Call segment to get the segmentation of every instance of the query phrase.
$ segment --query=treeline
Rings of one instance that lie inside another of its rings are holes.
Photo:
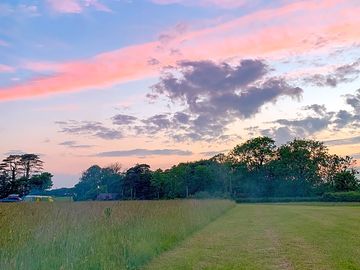
[[[117,164],[102,168],[96,165],[91,167],[83,173],[78,184],[72,189],[62,190],[68,194],[73,194],[76,200],[95,200],[100,193],[117,193],[120,199],[163,199],[197,197],[220,197],[243,198],[270,197],[303,197],[320,196],[326,192],[354,191],[359,189],[359,182],[356,176],[356,172],[353,168],[354,163],[352,158],[330,154],[327,147],[321,142],[312,140],[303,140],[297,139],[277,147],[273,139],[266,137],[257,137],[237,146],[227,154],[220,154],[206,160],[178,164],[169,169],[152,171],[148,164],[138,164],[125,171],[121,171],[121,167]]]
[[[32,192],[36,193],[40,193],[44,192],[52,187],[52,174],[43,171],[43,165],[44,163],[37,154],[23,154],[21,155],[10,155],[4,159],[0,164],[0,198],[4,198],[10,194],[18,194],[22,196],[26,195]]]

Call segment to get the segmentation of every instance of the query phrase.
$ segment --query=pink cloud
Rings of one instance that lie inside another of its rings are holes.
[[[339,0],[329,0],[321,2],[305,1],[289,4],[279,8],[261,11],[212,27],[195,31],[188,31],[177,36],[165,44],[161,40],[132,46],[100,54],[90,59],[78,60],[61,63],[37,63],[32,65],[33,69],[53,68],[57,74],[51,76],[36,78],[19,85],[0,89],[0,100],[8,100],[53,94],[53,93],[77,91],[93,88],[101,89],[115,84],[159,75],[159,68],[169,65],[174,65],[177,61],[185,59],[192,60],[199,60],[210,59],[216,61],[235,57],[239,58],[256,57],[266,58],[283,57],[322,50],[330,50],[333,46],[350,45],[360,42],[360,20],[359,16],[360,8]],[[154,65],[149,64],[149,59],[154,59],[160,64]]]
[[[7,47],[10,45],[6,42],[2,40],[0,40],[0,46]]]
[[[60,70],[62,65],[63,64],[51,62],[42,62],[34,61],[30,61],[28,62],[24,62],[21,66],[22,68],[30,70],[36,72],[42,72],[47,71],[56,72]]]
[[[83,9],[82,7],[77,0],[60,0],[62,1],[56,0],[48,0],[48,2],[51,8],[55,11],[61,13],[81,13]]]
[[[111,11],[108,7],[101,3],[97,0],[48,0],[48,2],[51,8],[55,11],[59,13],[79,13],[83,12],[85,8],[89,8],[92,7],[96,9],[97,10],[107,12],[111,12]]]
[[[15,72],[15,68],[7,65],[1,64],[0,65],[0,73],[8,73]]]
[[[242,6],[246,4],[251,2],[248,0],[199,0],[195,1],[191,0],[152,0],[153,3],[165,5],[163,4],[180,4],[190,6],[216,6],[224,8],[233,8]]]

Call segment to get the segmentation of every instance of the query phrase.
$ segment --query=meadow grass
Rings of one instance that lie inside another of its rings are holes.
[[[37,269],[139,269],[153,257],[173,247],[188,236],[212,221],[234,206],[233,202],[222,200],[175,200],[171,201],[140,201],[118,202],[86,202],[74,203],[68,202],[0,204],[0,269],[24,269],[28,270]]]
[[[345,269],[360,269],[360,203],[347,204],[321,203],[293,203],[291,204],[240,204],[183,242],[175,248],[153,259],[144,269],[163,270],[185,270],[189,269],[234,270],[244,269],[248,270],[257,269],[261,270],[296,269],[332,270]]]

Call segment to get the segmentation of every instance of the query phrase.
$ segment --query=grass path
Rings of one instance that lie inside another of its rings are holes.
[[[338,205],[332,206],[328,205],[270,204],[244,204],[237,206],[171,251],[165,252],[150,262],[145,269],[213,269],[310,269],[323,270],[338,269],[360,269],[360,205]]]

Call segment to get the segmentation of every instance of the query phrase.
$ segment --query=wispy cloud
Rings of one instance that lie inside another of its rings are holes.
[[[355,136],[353,137],[352,137],[340,139],[329,140],[325,141],[326,144],[331,146],[340,145],[345,145],[360,144],[360,136]]]
[[[86,149],[94,147],[94,145],[82,144],[80,144],[75,141],[66,141],[59,143],[59,145],[64,146],[71,148],[80,149]]]
[[[17,16],[22,17],[26,16],[27,17],[31,17],[38,16],[39,14],[38,6],[34,4],[15,3],[18,1],[12,1],[15,2],[14,4],[0,3],[0,16]]]
[[[96,137],[107,140],[113,140],[122,138],[123,136],[122,132],[116,129],[108,128],[103,124],[99,122],[91,121],[80,121],[71,120],[67,121],[60,121],[54,122],[60,126],[60,132],[76,135],[86,135]]]
[[[243,5],[251,2],[248,0],[196,0],[198,1],[190,0],[151,0],[153,3],[158,4],[164,5],[171,4],[180,4],[190,6],[214,6],[224,8],[234,8],[243,6]]]
[[[79,13],[83,12],[86,8],[90,8],[90,7],[100,11],[111,12],[111,10],[106,6],[102,3],[97,0],[47,0],[47,1],[49,5],[55,12],[62,13]]]
[[[12,155],[22,155],[27,153],[21,150],[11,150],[3,154],[7,156]]]
[[[206,157],[212,157],[218,154],[220,154],[228,152],[230,150],[223,150],[219,151],[209,151],[201,152],[200,154]]]
[[[159,69],[158,65],[149,64],[149,59],[155,59],[163,66],[174,65],[185,57],[190,61],[208,60],[210,55],[211,60],[220,60],[233,57],[241,58],[248,57],[270,57],[306,53],[316,50],[323,50],[338,45],[350,45],[360,41],[359,16],[360,8],[350,3],[345,4],[340,0],[318,2],[306,1],[296,2],[272,9],[259,11],[219,25],[195,31],[188,31],[175,38],[168,47],[164,48],[160,41],[156,41],[132,46],[100,54],[89,59],[69,61],[64,63],[60,63],[57,73],[51,76],[35,78],[17,85],[0,89],[0,100],[10,100],[64,92],[77,91],[90,88],[104,88],[111,85],[158,75]],[[319,39],[323,40],[319,46]]]
[[[0,40],[0,46],[4,47],[8,47],[9,45],[10,44],[3,40]]]
[[[0,64],[0,73],[8,73],[15,72],[16,69],[13,67],[8,65]]]
[[[336,69],[332,71],[327,74],[314,74],[310,76],[305,78],[303,82],[308,83],[315,85],[319,87],[329,86],[330,87],[336,87],[341,83],[351,82],[355,80],[359,77],[360,71],[360,59],[358,59],[352,63],[343,65],[335,68]]]
[[[112,151],[107,152],[103,152],[96,154],[96,156],[103,157],[119,157],[138,156],[188,156],[192,155],[192,152],[190,151],[181,150],[177,149],[151,149],[153,150],[145,149],[134,149],[130,150]]]

